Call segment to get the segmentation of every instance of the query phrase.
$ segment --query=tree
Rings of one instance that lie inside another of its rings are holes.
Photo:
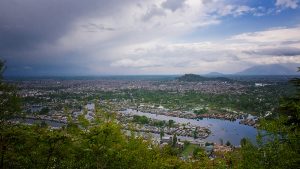
[[[277,110],[277,116],[272,119],[260,119],[260,129],[267,131],[259,133],[258,138],[258,146],[254,146],[251,142],[244,139],[241,140],[242,149],[241,150],[242,159],[241,168],[298,168],[300,161],[300,129],[299,125],[300,119],[300,78],[291,79],[291,83],[295,86],[296,90],[295,94],[289,97],[283,98],[280,102],[280,106]]]
[[[9,123],[8,119],[14,117],[19,109],[16,100],[18,97],[15,90],[6,90],[9,89],[14,89],[4,83],[1,78],[0,98],[1,106],[0,145],[0,168],[43,168],[47,169],[54,168],[80,168],[84,169],[95,168],[192,168],[190,163],[182,161],[177,157],[178,153],[178,149],[168,146],[162,149],[141,138],[136,138],[135,135],[129,136],[124,135],[120,125],[116,123],[113,119],[105,120],[101,123],[92,125],[85,119],[83,115],[79,117],[79,124],[72,122],[71,117],[67,126],[59,129],[51,129],[50,127],[38,125],[28,125]],[[0,71],[4,69],[1,61]],[[177,140],[175,134],[173,141]],[[83,126],[86,130],[82,130]]]
[[[162,128],[160,131],[160,137],[161,141],[163,136],[164,136],[164,132]]]
[[[226,146],[231,146],[231,145],[230,141],[227,141],[226,144]]]
[[[44,115],[48,114],[50,110],[49,109],[48,107],[44,107],[40,110],[40,114]]]
[[[240,141],[240,144],[242,147],[246,145],[248,141],[246,138],[242,138]]]
[[[219,140],[221,145],[223,145],[223,139],[221,137]]]
[[[0,79],[1,85],[3,82],[3,73],[5,70],[5,63],[0,57]]]
[[[18,115],[20,115],[21,105],[20,99],[17,94],[16,88],[14,86],[7,84],[3,81],[3,77],[2,75],[5,69],[4,62],[5,61],[0,60],[0,123],[2,123],[9,119]]]
[[[172,147],[175,147],[177,143],[177,138],[176,134],[174,134],[172,140]]]
[[[195,159],[202,160],[206,158],[207,158],[207,156],[204,150],[205,149],[199,148],[201,147],[196,147],[193,152],[193,156]]]
[[[196,128],[193,132],[193,138],[196,139],[198,138],[198,134],[196,130]]]
[[[7,132],[11,129],[10,123],[8,121],[8,120],[20,114],[20,100],[18,96],[14,86],[6,84],[3,80],[3,75],[2,75],[5,69],[5,65],[4,61],[0,59],[0,144],[0,151],[1,155],[0,168],[4,168],[5,158],[5,157],[8,153],[9,148],[12,144],[10,140],[11,140],[13,136],[11,132]]]
[[[169,128],[173,127],[173,126],[175,123],[175,121],[173,120],[169,120],[168,122],[168,126]]]

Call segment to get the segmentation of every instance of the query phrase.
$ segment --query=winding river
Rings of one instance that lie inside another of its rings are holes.
[[[169,116],[163,115],[158,115],[150,113],[147,113],[130,109],[126,109],[128,110],[120,111],[122,113],[143,116],[145,116],[149,118],[168,121],[169,120],[173,120],[177,123],[189,123],[193,125],[204,127],[208,127],[211,131],[211,134],[205,139],[202,140],[206,141],[220,143],[220,139],[222,139],[224,144],[229,140],[231,144],[236,145],[240,145],[240,140],[243,138],[247,138],[251,140],[254,144],[256,141],[256,137],[258,130],[255,128],[251,126],[244,125],[239,123],[240,120],[233,121],[225,120],[218,119],[204,118],[201,120],[189,119]],[[190,140],[194,138],[186,137],[179,137],[181,136],[177,137],[185,140],[189,139]]]
[[[170,116],[162,115],[158,115],[150,113],[147,113],[130,109],[125,110],[119,112],[122,113],[134,115],[145,116],[149,118],[168,121],[169,120],[173,120],[177,123],[189,123],[197,126],[206,127],[210,129],[211,133],[208,137],[202,140],[210,142],[220,143],[220,139],[222,139],[224,144],[228,141],[235,146],[240,145],[240,141],[242,138],[246,138],[250,139],[253,143],[256,143],[256,136],[258,131],[255,127],[239,124],[239,120],[233,121],[217,119],[205,118],[201,120],[189,119]],[[29,124],[45,122],[50,126],[55,127],[61,127],[67,124],[61,122],[48,120],[41,120],[29,118],[19,119],[15,120],[20,122]],[[179,139],[184,140],[200,140],[202,139],[195,139],[191,137],[178,136]],[[159,134],[152,134],[154,137],[159,138]]]

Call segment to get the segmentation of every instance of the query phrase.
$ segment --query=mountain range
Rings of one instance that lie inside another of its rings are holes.
[[[271,64],[267,65],[259,65],[248,68],[240,72],[236,73],[236,75],[295,75],[300,74],[293,68],[295,67],[291,68],[278,64]]]
[[[298,67],[300,67],[300,65],[294,64],[285,65],[275,64],[270,64],[266,65],[259,65],[253,66],[236,73],[230,74],[225,74],[218,72],[212,72],[205,74],[203,74],[203,76],[208,77],[225,77],[229,75],[270,75],[300,75],[300,73],[295,69]]]

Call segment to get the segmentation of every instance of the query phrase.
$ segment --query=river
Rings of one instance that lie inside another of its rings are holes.
[[[228,141],[234,146],[240,145],[240,139],[245,138],[251,139],[252,143],[256,143],[256,136],[258,131],[255,127],[239,124],[239,120],[233,121],[217,119],[205,118],[201,120],[189,119],[169,116],[163,115],[158,115],[150,113],[147,113],[130,109],[124,111],[120,111],[120,113],[130,114],[134,115],[145,116],[149,118],[168,121],[169,120],[173,120],[177,123],[189,123],[197,126],[206,127],[210,129],[211,133],[208,137],[201,140],[211,142],[220,143],[220,139],[222,139],[224,144]],[[14,119],[20,122],[29,124],[45,122],[50,126],[55,127],[61,127],[67,124],[55,121],[47,120],[41,120],[29,118],[23,119]],[[201,139],[196,139],[189,137],[178,136],[179,139],[184,140],[199,140]],[[159,134],[152,134],[154,137],[159,138]]]
[[[201,120],[189,119],[169,116],[163,115],[159,115],[148,113],[143,112],[130,109],[126,109],[128,110],[120,111],[120,113],[130,114],[134,115],[145,116],[149,118],[168,121],[169,120],[173,120],[177,123],[189,123],[193,125],[204,127],[208,127],[212,133],[205,139],[202,140],[210,142],[220,143],[220,139],[222,139],[224,144],[229,140],[231,144],[236,145],[240,145],[240,140],[243,138],[247,138],[251,140],[254,144],[256,141],[256,137],[258,130],[255,128],[251,126],[244,125],[239,123],[240,120],[233,121],[218,119],[204,118]],[[190,140],[194,138],[186,137],[180,137],[185,140],[188,139]]]

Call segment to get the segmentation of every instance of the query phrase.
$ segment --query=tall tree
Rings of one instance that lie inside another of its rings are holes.
[[[3,77],[3,73],[5,69],[5,63],[4,61],[0,59],[0,123],[2,123],[11,118],[15,116],[20,113],[20,99],[17,94],[16,88],[15,87],[4,82]]]
[[[252,167],[261,168],[298,168],[300,163],[300,128],[299,124],[300,120],[300,78],[291,79],[291,83],[295,86],[296,90],[295,94],[289,97],[282,99],[278,111],[276,119],[261,119],[260,123],[261,129],[267,132],[261,132],[258,136],[258,148],[250,143],[243,140],[242,149],[241,151],[243,159],[242,162],[242,168],[254,168]]]

